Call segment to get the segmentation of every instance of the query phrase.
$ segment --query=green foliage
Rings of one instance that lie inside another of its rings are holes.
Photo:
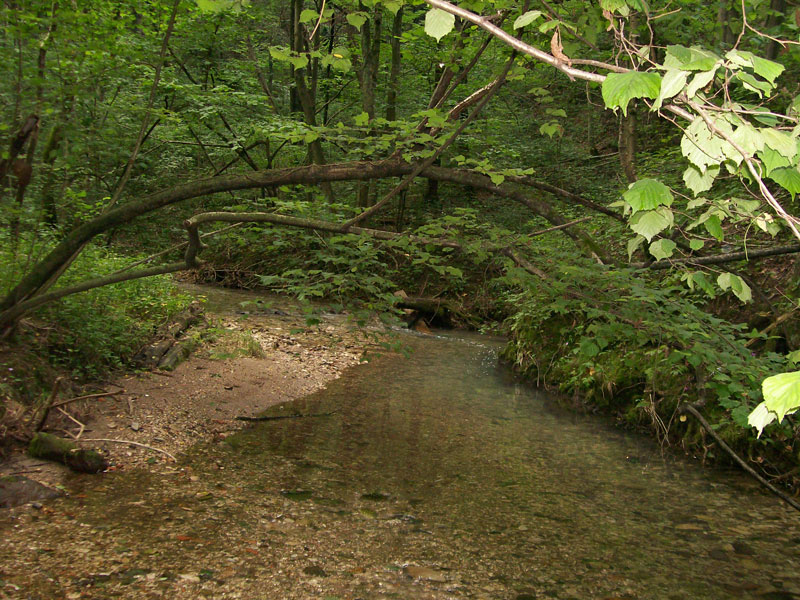
[[[34,313],[32,319],[50,324],[28,341],[48,356],[51,363],[69,370],[78,378],[95,378],[124,365],[155,332],[158,327],[189,304],[190,297],[178,293],[168,276],[141,279],[96,289],[67,297],[55,303],[46,305]],[[98,246],[89,246],[58,284],[63,286],[95,276],[110,273],[130,263],[132,258],[124,258]],[[18,270],[19,256],[14,253],[12,245],[5,238],[0,246],[0,279],[6,286],[14,282],[12,274]]]
[[[760,383],[765,376],[784,370],[785,360],[776,354],[754,355],[747,346],[744,327],[710,315],[679,287],[660,288],[629,272],[609,269],[599,270],[589,264],[561,268],[548,285],[526,289],[510,300],[520,311],[509,320],[511,339],[503,354],[521,370],[543,383],[554,381],[563,392],[579,396],[594,404],[646,421],[650,418],[644,408],[655,407],[663,422],[669,422],[679,404],[705,398],[705,409],[717,425],[734,424],[740,440],[748,437],[747,415],[760,399]]]

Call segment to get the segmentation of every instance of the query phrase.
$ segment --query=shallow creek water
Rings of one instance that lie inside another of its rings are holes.
[[[9,540],[0,553],[19,552],[31,567],[26,575],[3,573],[3,580],[16,582],[21,597],[163,598],[355,598],[644,599],[800,598],[800,517],[737,473],[718,473],[686,460],[666,457],[648,440],[615,430],[597,419],[565,413],[546,396],[518,382],[496,362],[500,342],[480,336],[407,337],[411,358],[385,355],[352,370],[320,392],[270,411],[274,415],[318,415],[264,422],[215,444],[198,447],[174,474],[133,473],[110,475],[101,485],[77,478],[78,495],[51,503],[52,510],[27,522],[2,522],[0,534]],[[16,541],[20,527],[41,531],[40,541]]]

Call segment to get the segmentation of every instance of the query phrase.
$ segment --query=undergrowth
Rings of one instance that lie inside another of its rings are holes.
[[[187,307],[191,299],[186,295],[179,293],[168,276],[141,279],[103,287],[66,297],[59,301],[48,304],[26,316],[17,331],[13,343],[32,349],[54,367],[68,372],[73,377],[80,380],[98,378],[112,370],[123,366],[154,333],[158,327],[175,314]],[[53,289],[103,274],[109,274],[123,267],[135,259],[121,256],[97,245],[89,245],[60,279]],[[40,254],[50,244],[46,237],[40,237],[35,240],[23,240],[17,245],[0,242],[0,294],[7,292],[15,282],[15,275],[20,272],[21,262],[27,260],[16,248],[25,248],[30,253]]]
[[[745,326],[720,319],[702,309],[704,299],[692,295],[683,285],[661,287],[632,272],[579,263],[561,267],[545,285],[531,285],[509,297],[518,310],[508,321],[511,337],[503,356],[538,384],[555,388],[594,409],[613,413],[626,423],[651,428],[663,442],[681,442],[687,449],[712,457],[719,454],[701,428],[678,410],[685,403],[697,405],[721,437],[741,452],[752,455],[760,462],[777,462],[782,470],[797,462],[798,439],[790,422],[774,426],[757,441],[754,429],[747,424],[747,416],[761,399],[760,383],[765,377],[788,370],[785,357],[771,352],[755,353]]]

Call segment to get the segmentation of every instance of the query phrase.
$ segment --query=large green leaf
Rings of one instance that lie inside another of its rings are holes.
[[[765,379],[762,383],[762,392],[767,409],[775,413],[780,422],[786,414],[790,414],[796,411],[800,406],[800,371],[782,373]]]
[[[777,419],[776,414],[768,409],[765,401],[759,404],[750,414],[748,417],[748,423],[759,431],[756,437],[760,438],[764,428]]]
[[[707,232],[721,242],[724,238],[724,230],[722,229],[720,217],[716,214],[709,214],[702,222]]]
[[[697,47],[688,48],[677,45],[667,46],[667,53],[665,58],[664,65],[667,68],[679,69],[689,71],[711,71],[721,58],[711,52]]]
[[[671,257],[677,245],[672,240],[666,239],[661,239],[649,245],[649,253],[657,260],[663,260]]]
[[[786,157],[790,159],[794,158],[797,154],[797,137],[791,135],[773,128],[762,128],[760,131],[766,145]]]
[[[452,14],[436,8],[432,8],[426,15],[425,22],[425,32],[430,36],[436,38],[437,42],[451,31],[453,30],[455,22],[455,18]]]
[[[623,114],[627,114],[627,106],[630,100],[637,98],[648,98],[655,99],[659,94],[661,86],[661,77],[655,73],[632,71],[624,73],[610,73],[602,85],[602,95],[607,108],[622,108]]]
[[[726,290],[730,289],[742,302],[749,302],[752,298],[752,294],[751,289],[740,276],[726,272],[719,275],[717,279],[717,283],[722,290]]]
[[[760,159],[765,169],[765,175],[769,176],[775,169],[793,166],[791,160],[778,152],[769,147],[765,147],[757,153],[758,158]]]
[[[652,110],[657,110],[662,106],[663,102],[675,96],[682,90],[685,85],[687,80],[688,72],[676,69],[670,69],[664,75],[661,84],[659,94],[653,105]]]
[[[355,28],[360,31],[362,27],[367,20],[368,16],[365,12],[353,12],[346,15],[347,22]]]
[[[769,174],[769,178],[777,183],[791,194],[792,200],[800,190],[800,173],[796,167],[789,167],[787,168],[779,168],[775,169]]]
[[[631,185],[627,191],[623,194],[625,200],[631,208],[633,213],[643,210],[651,210],[661,206],[670,206],[673,202],[674,198],[669,188],[658,180],[652,179],[640,179]]]
[[[632,216],[629,221],[629,225],[633,231],[642,236],[649,242],[651,241],[654,236],[673,224],[674,220],[674,216],[668,208],[662,206],[655,210],[640,211]]]
[[[720,169],[718,165],[710,165],[703,174],[698,168],[690,164],[684,173],[683,178],[686,185],[696,196],[700,193],[709,190],[712,186],[714,181],[718,174]]]
[[[711,165],[717,165],[729,158],[742,162],[737,151],[727,142],[711,131],[703,120],[698,117],[686,128],[681,143],[682,154],[703,173]],[[714,126],[726,135],[733,136],[732,126],[726,121],[719,119],[714,122]]]
[[[775,79],[786,69],[783,65],[760,57],[748,51],[736,50],[731,50],[726,54],[726,58],[734,64],[743,67],[751,68],[754,72],[768,81],[774,85]]]
[[[715,67],[708,71],[697,73],[693,78],[691,82],[687,87],[686,94],[688,98],[693,98],[701,88],[703,88],[709,84],[713,79],[717,69],[716,65]]]

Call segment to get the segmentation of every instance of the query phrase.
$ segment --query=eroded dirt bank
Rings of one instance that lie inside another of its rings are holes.
[[[207,335],[201,349],[171,372],[154,371],[118,377],[102,386],[111,393],[67,406],[68,414],[52,411],[47,428],[55,434],[87,440],[116,440],[83,442],[82,446],[99,448],[108,459],[113,471],[123,471],[144,466],[150,470],[172,470],[175,460],[197,442],[223,439],[248,424],[238,416],[254,416],[271,406],[301,397],[321,388],[348,368],[359,364],[370,349],[376,349],[374,335],[354,328],[344,315],[322,314],[318,325],[309,327],[299,307],[283,300],[278,309],[255,293],[196,286],[185,286],[194,294],[206,297]],[[54,489],[63,489],[69,474],[67,468],[18,453],[0,465],[0,477],[20,475]]]

